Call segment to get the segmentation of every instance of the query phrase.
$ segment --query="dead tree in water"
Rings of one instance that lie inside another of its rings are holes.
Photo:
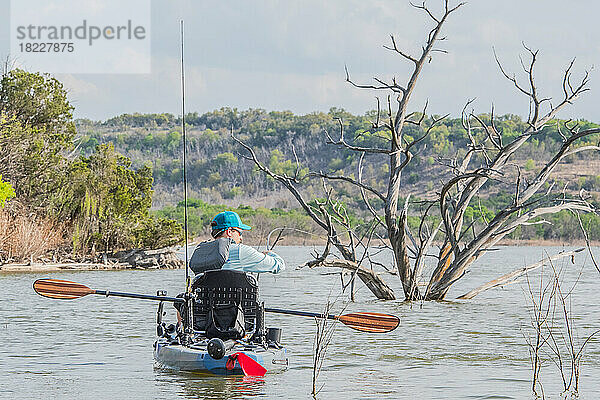
[[[472,113],[463,112],[463,125],[471,140],[471,145],[462,159],[455,159],[452,168],[454,176],[443,185],[439,198],[439,207],[443,221],[444,243],[439,254],[437,266],[431,277],[424,299],[443,299],[451,285],[463,275],[468,267],[482,254],[520,226],[541,223],[546,221],[533,222],[536,218],[564,210],[591,212],[595,209],[583,198],[576,199],[570,198],[564,193],[552,193],[551,188],[544,193],[540,193],[543,186],[561,161],[571,155],[585,151],[599,151],[600,147],[596,145],[578,146],[583,138],[600,132],[600,129],[579,130],[578,124],[564,124],[565,134],[561,133],[563,140],[561,147],[529,183],[523,179],[518,166],[511,205],[497,212],[481,231],[471,235],[465,226],[465,212],[482,186],[492,180],[502,181],[508,168],[516,168],[511,162],[517,150],[533,137],[543,134],[543,128],[550,123],[559,111],[587,90],[588,78],[587,72],[577,86],[571,84],[572,61],[564,73],[563,82],[563,99],[554,107],[548,98],[540,98],[534,79],[534,69],[538,53],[525,47],[530,55],[530,63],[523,66],[529,86],[523,87],[514,77],[507,74],[498,60],[498,64],[504,76],[512,82],[518,90],[529,98],[530,110],[527,122],[528,128],[509,143],[503,143],[502,137],[495,128],[493,113],[488,124]],[[475,153],[481,153],[484,161],[480,164],[472,166]],[[481,129],[483,133],[481,140],[475,140],[474,127]],[[543,113],[542,108],[546,102],[549,108]]]
[[[360,84],[353,82],[346,67],[346,81],[356,88],[388,93],[383,100],[386,106],[383,111],[378,98],[376,120],[372,122],[372,129],[385,137],[384,144],[377,147],[365,147],[358,144],[356,139],[346,139],[343,122],[339,120],[339,134],[334,138],[329,132],[325,132],[328,143],[343,150],[360,153],[357,175],[335,175],[314,171],[300,174],[300,164],[294,150],[297,169],[293,176],[272,173],[258,158],[249,146],[235,138],[250,154],[249,158],[266,174],[282,184],[289,190],[312,219],[327,233],[328,243],[325,253],[317,256],[312,265],[326,265],[326,257],[331,244],[338,249],[347,264],[356,265],[357,272],[362,263],[369,263],[371,267],[381,265],[373,261],[369,246],[373,238],[390,247],[394,257],[394,267],[385,269],[399,275],[406,300],[443,300],[451,286],[462,277],[475,260],[520,226],[542,223],[538,218],[564,210],[591,212],[593,207],[582,198],[571,198],[563,191],[542,193],[542,188],[557,166],[566,157],[582,151],[599,151],[600,147],[593,145],[579,146],[583,139],[591,134],[600,133],[600,129],[580,130],[576,123],[567,123],[558,127],[563,139],[562,145],[531,181],[523,180],[514,154],[531,139],[544,134],[544,127],[553,122],[557,113],[588,90],[588,73],[576,84],[572,83],[572,61],[564,72],[562,84],[563,98],[555,104],[540,95],[535,84],[534,73],[538,52],[525,48],[530,57],[529,63],[523,65],[526,85],[507,73],[496,56],[501,73],[531,102],[526,128],[509,142],[496,127],[493,109],[490,118],[483,118],[468,110],[473,101],[467,102],[462,114],[462,125],[471,143],[453,159],[446,161],[447,173],[440,176],[441,184],[437,199],[426,204],[420,215],[421,222],[417,234],[411,233],[407,222],[410,206],[410,193],[402,193],[401,177],[423,141],[445,117],[425,118],[427,104],[421,113],[409,113],[409,103],[423,68],[430,62],[435,52],[447,52],[436,46],[446,38],[441,36],[441,30],[450,15],[464,5],[449,6],[449,0],[444,0],[442,12],[436,13],[424,4],[412,6],[425,13],[433,25],[417,57],[399,48],[394,37],[386,48],[410,64],[413,69],[406,80],[374,78],[375,84]],[[465,219],[465,214],[484,185],[493,183],[510,184],[513,189],[513,203],[499,211],[477,233],[473,224]],[[335,194],[326,184],[353,185],[360,193],[365,207],[373,216],[367,235],[360,237],[350,229],[344,207],[333,199]],[[361,179],[364,156],[384,159],[390,173],[383,189],[368,185]],[[322,179],[326,199],[313,205],[301,195],[300,185],[308,179]],[[396,295],[375,280],[366,279],[357,273],[378,298],[393,299]],[[424,278],[426,257],[434,257],[435,264],[428,279]],[[517,168],[516,181],[507,183],[507,170]],[[420,133],[414,137],[407,135],[405,127],[417,126]],[[443,242],[438,251],[432,254],[433,240]],[[377,228],[385,232],[384,237],[377,237]],[[431,224],[431,217],[437,217],[438,224]],[[400,204],[401,194],[406,198],[404,205]]]

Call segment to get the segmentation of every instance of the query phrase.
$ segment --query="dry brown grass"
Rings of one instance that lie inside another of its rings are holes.
[[[64,243],[64,226],[46,218],[37,217],[36,215],[12,210],[0,209],[0,264],[8,262],[18,262],[34,260],[52,250],[59,248]]]

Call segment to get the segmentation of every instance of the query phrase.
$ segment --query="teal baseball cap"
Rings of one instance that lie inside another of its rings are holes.
[[[252,228],[245,224],[243,224],[239,216],[236,212],[230,211],[225,211],[216,215],[211,222],[211,231],[220,231],[224,230],[228,228],[238,228],[244,230],[249,230]]]

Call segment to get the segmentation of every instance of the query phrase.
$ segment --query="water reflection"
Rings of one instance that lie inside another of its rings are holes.
[[[173,385],[179,385],[178,393],[184,398],[196,399],[197,398],[217,400],[234,399],[243,399],[261,396],[265,397],[265,379],[258,377],[232,376],[224,377],[193,373],[185,373],[155,368],[156,382],[159,386],[166,385],[170,386],[168,391],[173,392]]]

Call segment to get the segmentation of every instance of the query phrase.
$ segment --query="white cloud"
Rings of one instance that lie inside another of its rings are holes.
[[[60,80],[68,91],[70,96],[79,98],[83,96],[99,96],[104,92],[97,85],[88,81],[88,80],[76,77],[72,74],[57,74],[56,78]]]

